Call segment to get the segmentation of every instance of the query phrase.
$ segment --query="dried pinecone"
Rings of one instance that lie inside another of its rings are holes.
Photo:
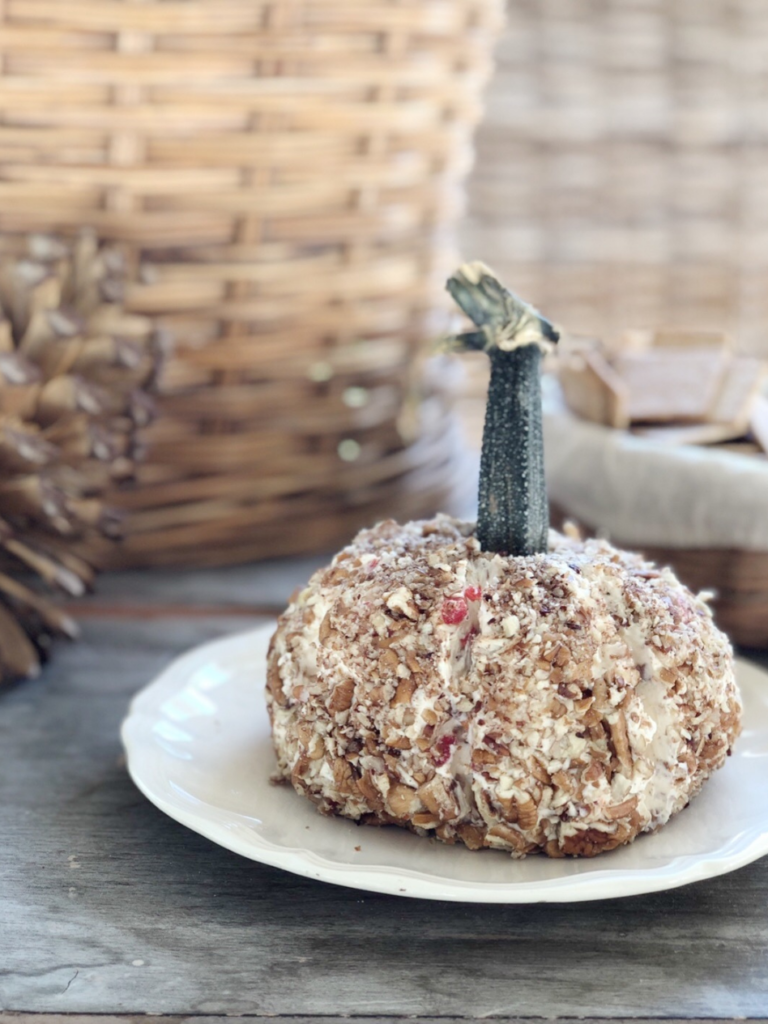
[[[122,304],[123,265],[119,250],[101,244],[86,232],[71,243],[45,236],[8,236],[0,239],[0,682],[36,675],[54,634],[75,636],[76,624],[51,602],[50,588],[78,597],[92,583],[93,569],[70,549],[74,541],[98,534],[115,536],[119,533],[119,516],[103,506],[100,496],[110,483],[130,477],[139,449],[137,430],[151,420],[152,405],[148,395],[156,378],[162,346],[150,320],[125,313]]]

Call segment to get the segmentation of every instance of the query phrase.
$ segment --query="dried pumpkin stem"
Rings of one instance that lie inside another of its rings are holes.
[[[483,438],[478,503],[478,538],[483,549],[517,555],[546,551],[549,519],[544,473],[541,402],[539,383],[541,352],[536,345],[527,345],[511,353],[497,351],[490,354],[491,370]]]
[[[542,351],[559,338],[553,326],[532,307],[504,288],[489,269],[480,263],[464,264],[446,284],[451,295],[479,329],[456,336],[450,341],[454,349],[486,351],[492,361],[481,456],[477,535],[483,549],[513,555],[528,555],[547,550],[549,518],[544,469],[540,375]]]

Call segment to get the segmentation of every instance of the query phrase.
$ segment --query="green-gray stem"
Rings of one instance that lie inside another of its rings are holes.
[[[464,263],[446,283],[450,294],[477,328],[447,339],[451,349],[485,351],[492,362],[482,449],[477,533],[482,549],[517,556],[547,551],[549,522],[544,467],[540,375],[542,351],[558,340],[558,331],[538,311],[509,291],[483,263]]]
[[[482,549],[514,555],[528,555],[547,550],[549,515],[544,472],[540,378],[541,350],[537,345],[525,345],[508,352],[497,349],[489,351],[491,372],[482,447],[477,531]]]

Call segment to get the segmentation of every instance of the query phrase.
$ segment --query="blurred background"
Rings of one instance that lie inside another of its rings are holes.
[[[768,642],[768,402],[762,390],[768,347],[768,6],[755,0],[371,0],[350,4],[335,0],[6,0],[0,14],[0,459],[12,479],[0,489],[6,556],[59,585],[90,580],[93,568],[221,565],[335,549],[363,526],[391,514],[403,519],[473,506],[487,370],[484,359],[434,357],[435,343],[456,323],[443,284],[460,259],[481,259],[569,334],[560,372],[566,404],[553,377],[545,382],[550,494],[562,511],[595,530],[674,562],[692,585],[718,587],[720,616],[747,642]]]
[[[487,94],[485,118],[477,134],[477,162],[469,184],[469,214],[462,231],[463,249],[483,254],[509,282],[572,331],[608,335],[630,327],[710,327],[731,331],[743,350],[768,354],[768,176],[768,6],[756,0],[517,0],[506,8],[506,24],[496,51],[496,70]]]
[[[468,212],[461,225],[462,252],[490,263],[503,279],[569,332],[604,342],[575,364],[561,358],[560,376],[566,395],[545,406],[549,491],[557,509],[591,529],[674,567],[689,586],[714,590],[717,622],[743,644],[768,645],[768,405],[765,398],[765,359],[768,353],[768,178],[765,174],[768,120],[768,5],[750,0],[519,0],[508,4],[483,118],[476,135],[477,159],[468,183]],[[468,359],[461,409],[466,435],[475,448],[480,443],[487,368],[479,358]],[[732,366],[713,406],[708,388],[722,358]],[[662,349],[642,346],[658,330]],[[648,332],[639,352],[636,345],[638,327]],[[701,406],[683,408],[688,394]]]

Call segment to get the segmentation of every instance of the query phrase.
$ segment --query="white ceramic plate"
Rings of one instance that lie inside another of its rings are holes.
[[[322,817],[288,786],[271,786],[268,780],[275,767],[263,694],[267,645],[272,625],[201,646],[177,660],[135,698],[121,730],[131,776],[141,791],[166,814],[215,842],[246,857],[308,877],[365,890],[425,898],[494,903],[561,902],[609,898],[668,889],[729,872],[768,853],[768,673],[742,661],[737,668],[744,703],[746,728],[731,759],[686,810],[656,835],[641,838],[632,845],[591,860],[552,860],[537,856],[519,862],[498,851],[471,852],[460,846],[451,847],[396,829],[359,827],[347,820]]]

